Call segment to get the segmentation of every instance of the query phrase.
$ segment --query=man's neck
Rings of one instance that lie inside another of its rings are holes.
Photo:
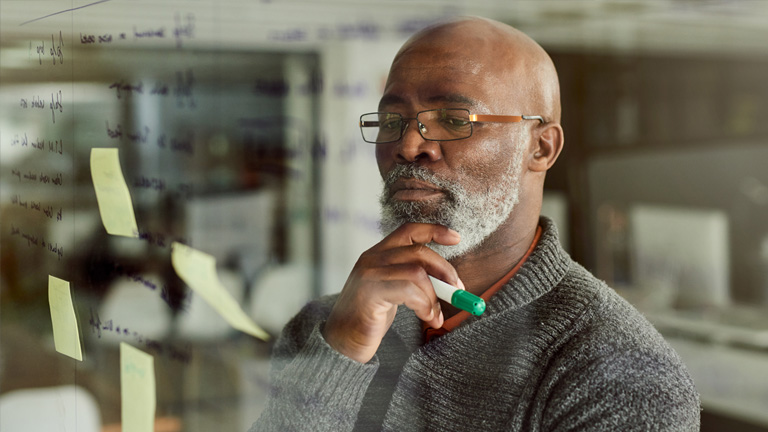
[[[465,255],[454,259],[450,262],[456,269],[460,278],[469,292],[479,295],[507,274],[524,256],[534,240],[538,221],[531,223],[527,223],[525,229],[513,229],[509,222],[502,225],[476,249]]]

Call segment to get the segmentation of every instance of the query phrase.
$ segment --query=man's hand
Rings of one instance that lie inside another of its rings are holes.
[[[458,233],[443,226],[430,224],[408,223],[397,229],[375,246],[363,253],[354,267],[324,327],[323,335],[328,343],[339,352],[362,363],[368,362],[374,355],[394,319],[398,304],[403,304],[415,312],[418,317],[432,327],[439,328],[444,320],[440,305],[428,276],[433,276],[455,286],[463,286],[454,267],[425,244],[432,242],[447,245],[455,245],[461,240]]]

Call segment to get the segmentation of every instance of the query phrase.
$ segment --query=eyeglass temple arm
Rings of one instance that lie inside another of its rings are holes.
[[[469,119],[472,122],[493,122],[506,123],[519,122],[523,120],[539,120],[541,124],[545,122],[542,116],[535,116],[521,115],[517,116],[509,115],[484,115],[470,114]]]
[[[362,127],[378,127],[382,126],[380,121],[366,121],[360,120],[359,122],[359,126]],[[416,118],[402,118],[402,120],[411,120]],[[407,128],[407,123],[403,123],[403,129]],[[423,126],[423,124],[419,122],[419,124]]]

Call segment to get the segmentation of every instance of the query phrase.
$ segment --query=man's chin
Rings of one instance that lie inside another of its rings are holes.
[[[405,222],[412,222],[435,223],[442,218],[441,215],[444,214],[447,206],[444,199],[438,197],[429,199],[415,201],[411,200],[401,200],[391,199],[385,204],[386,210],[395,217]]]

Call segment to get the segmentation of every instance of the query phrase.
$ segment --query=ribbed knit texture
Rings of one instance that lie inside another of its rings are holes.
[[[332,307],[335,295],[311,303],[287,325],[273,353],[272,389],[267,408],[250,431],[423,431],[697,431],[699,427],[699,400],[692,381],[678,356],[639,312],[576,263],[561,249],[554,224],[542,217],[543,234],[535,250],[511,281],[488,301],[485,315],[470,318],[452,332],[422,344],[421,323],[410,310],[400,306],[396,319],[373,360],[364,366],[337,353],[324,342],[320,330]]]

